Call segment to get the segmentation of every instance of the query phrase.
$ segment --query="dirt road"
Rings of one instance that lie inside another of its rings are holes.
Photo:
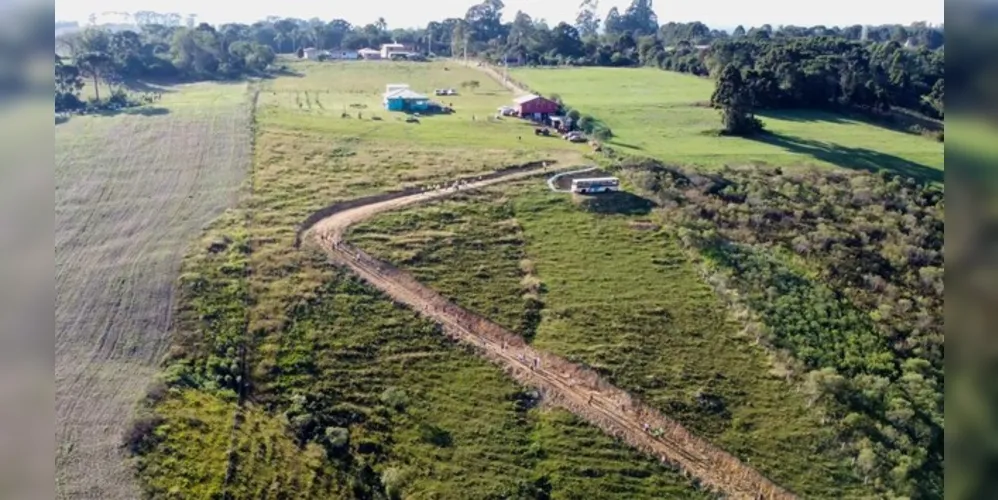
[[[306,234],[323,248],[335,262],[345,266],[392,298],[440,324],[448,336],[475,346],[482,355],[501,366],[514,378],[527,385],[537,388],[548,403],[565,408],[604,430],[698,478],[703,484],[731,498],[772,499],[790,499],[795,497],[731,455],[690,433],[677,423],[631,397],[625,392],[602,379],[594,372],[554,355],[533,349],[515,334],[484,318],[457,306],[438,293],[416,281],[411,275],[371,257],[343,240],[343,234],[349,226],[380,213],[446,196],[453,193],[550,171],[550,166],[467,183],[457,189],[450,187],[403,195],[343,209],[317,222]]]

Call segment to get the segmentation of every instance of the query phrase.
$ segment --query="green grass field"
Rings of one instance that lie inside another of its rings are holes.
[[[220,220],[190,249],[181,281],[178,332],[164,375],[164,384],[141,412],[151,431],[136,433],[137,464],[142,485],[156,497],[208,498],[221,493],[240,498],[262,498],[279,490],[297,498],[354,498],[372,495],[374,490],[400,492],[407,498],[505,498],[549,492],[551,498],[709,498],[688,480],[560,410],[548,409],[494,366],[447,340],[435,327],[339,271],[311,248],[294,249],[295,228],[309,213],[335,201],[549,157],[570,165],[583,162],[578,149],[556,139],[516,138],[522,123],[471,120],[469,113],[485,113],[508,100],[510,95],[473,70],[430,65],[360,63],[355,65],[294,63],[292,69],[301,73],[259,83],[250,196]],[[454,99],[457,116],[428,118],[418,125],[403,123],[378,110],[383,121],[339,117],[343,106],[367,102],[366,118],[387,83],[404,82],[415,87],[456,86],[470,78],[482,81],[479,93]]]
[[[925,180],[942,182],[943,144],[920,136],[899,132],[837,115],[815,111],[769,112],[761,115],[766,127],[773,134],[758,140],[724,137],[709,133],[720,128],[720,119],[717,111],[706,106],[713,91],[713,81],[689,75],[647,68],[631,69],[611,68],[525,69],[512,70],[513,77],[539,92],[559,95],[568,104],[605,122],[617,136],[610,142],[628,153],[650,156],[672,163],[706,166],[760,164],[787,166],[807,164],[832,165],[850,169],[878,170],[887,169]]]
[[[404,268],[464,306],[475,309],[532,338],[533,345],[590,366],[744,460],[779,483],[808,498],[854,498],[863,492],[860,479],[852,475],[838,452],[834,435],[795,387],[773,373],[772,360],[750,337],[740,335],[738,325],[728,316],[723,304],[702,280],[668,231],[657,228],[629,202],[630,214],[597,213],[580,209],[568,195],[552,193],[538,180],[511,188],[494,190],[401,213],[384,215],[355,228],[349,238],[369,251]],[[541,322],[525,332],[531,303],[522,297],[536,292],[542,305]],[[723,410],[704,409],[698,394],[723,401]]]
[[[293,62],[290,75],[251,83],[243,92],[232,87],[182,86],[168,88],[161,103],[109,119],[159,120],[180,115],[211,117],[209,104],[254,102],[251,170],[245,198],[192,243],[182,269],[173,343],[166,366],[129,437],[142,487],[155,498],[264,498],[282,492],[300,498],[351,498],[400,493],[405,498],[596,498],[709,498],[688,480],[560,410],[549,409],[495,367],[449,341],[434,327],[331,265],[314,248],[294,248],[296,228],[311,213],[335,201],[444,180],[535,160],[558,160],[565,168],[588,164],[586,146],[534,136],[531,126],[516,119],[488,119],[514,96],[483,73],[456,63]],[[633,196],[584,209],[535,180],[380,217],[355,228],[350,237],[461,303],[524,335],[536,346],[589,365],[795,492],[809,498],[856,498],[868,492],[838,454],[839,444],[798,389],[775,371],[769,355],[745,335],[666,228],[655,227],[649,206]],[[710,82],[655,70],[519,70],[515,76],[605,121],[616,133],[615,145],[628,152],[709,167],[727,163],[828,164],[852,168],[889,168],[933,180],[941,175],[941,146],[929,140],[827,115],[767,116],[771,143],[710,136],[719,122],[716,111],[696,105],[710,97]],[[390,83],[404,83],[427,95],[440,86],[457,88],[462,95],[443,99],[457,114],[425,117],[416,125],[381,109],[381,94]],[[162,132],[158,141],[190,140],[195,130],[178,126]],[[481,83],[474,91],[460,86],[473,79]],[[59,127],[79,127],[76,117]]]
[[[574,145],[552,137],[544,138],[535,136],[529,123],[513,118],[494,119],[498,107],[512,104],[513,94],[485,74],[454,62],[410,63],[379,61],[354,61],[325,63],[295,63],[292,68],[303,73],[302,77],[283,77],[268,83],[260,97],[259,116],[261,120],[289,130],[305,130],[343,139],[358,139],[374,142],[411,142],[425,147],[502,149],[511,151],[560,150],[587,152],[585,145]],[[452,105],[456,112],[450,115],[422,116],[419,124],[404,123],[404,113],[384,111],[382,97],[387,84],[407,83],[412,89],[446,105]],[[455,88],[460,96],[435,97],[432,92],[438,88]],[[478,81],[481,86],[474,90],[461,88],[461,82]],[[350,118],[341,118],[345,112]]]

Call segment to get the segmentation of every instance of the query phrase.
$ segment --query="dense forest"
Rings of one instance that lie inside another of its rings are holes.
[[[468,55],[497,63],[546,65],[647,66],[719,78],[725,66],[734,64],[746,86],[744,104],[753,108],[852,108],[874,112],[898,106],[941,119],[943,112],[943,29],[919,23],[908,25],[829,27],[764,26],[725,31],[712,29],[700,22],[660,24],[651,0],[635,0],[622,12],[613,7],[604,19],[597,15],[598,0],[584,0],[574,22],[551,26],[520,11],[505,21],[502,0],[488,0],[470,7],[464,17],[431,22],[424,28],[390,29],[383,18],[361,27],[342,20],[271,18],[250,24],[231,23],[215,26],[197,22],[196,17],[145,11],[131,14],[134,30],[117,25],[111,30],[87,28],[57,37],[57,52],[66,57],[62,74],[77,74],[93,83],[131,78],[159,78],[190,79],[233,78],[264,72],[278,53],[293,53],[304,47],[358,49],[396,41],[422,52],[439,56]],[[72,79],[61,87],[63,101],[74,101],[65,97],[78,82]]]
[[[622,165],[623,174],[666,209],[661,212],[678,230],[683,244],[702,258],[711,283],[737,307],[745,307],[758,324],[754,332],[759,341],[776,351],[784,369],[809,395],[839,432],[855,468],[880,491],[910,498],[938,498],[942,496],[944,348],[943,333],[943,259],[944,197],[940,188],[884,172],[879,174],[822,170],[785,172],[779,169],[726,169],[716,174],[702,174],[663,165],[653,160],[628,159]]]

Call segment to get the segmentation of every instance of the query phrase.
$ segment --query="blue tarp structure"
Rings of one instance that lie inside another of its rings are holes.
[[[402,89],[386,94],[384,100],[385,109],[389,111],[412,112],[427,111],[429,104],[429,98],[408,89]]]

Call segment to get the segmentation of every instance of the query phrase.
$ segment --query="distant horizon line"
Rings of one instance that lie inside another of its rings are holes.
[[[756,25],[741,24],[731,25],[712,25],[704,21],[672,21],[660,22],[659,27],[669,23],[686,24],[699,22],[714,30],[731,32],[740,26],[747,30],[767,25],[777,29],[784,27],[798,27],[807,28],[821,26],[828,28],[846,28],[856,26],[874,27],[883,26],[909,26],[919,23],[923,23],[930,28],[937,28],[944,26],[944,22],[936,22],[925,20],[916,21],[881,23],[824,24],[764,23]],[[55,23],[76,23],[78,27],[113,25],[127,25],[140,26],[134,22],[117,21],[101,22],[90,25],[89,20],[85,21],[70,19],[60,19],[56,18]],[[251,22],[237,21],[211,22],[199,20],[197,24],[206,23],[213,26],[220,26],[226,24],[238,24],[251,25],[257,22],[266,21],[266,17]],[[412,30],[425,29],[425,26],[408,26],[388,29],[395,29]],[[346,20],[353,26],[363,26],[374,23],[359,24]],[[278,17],[282,19],[296,19],[307,21],[306,19],[291,17]],[[326,19],[318,18],[327,23],[337,18]],[[103,14],[117,14],[111,12]]]

